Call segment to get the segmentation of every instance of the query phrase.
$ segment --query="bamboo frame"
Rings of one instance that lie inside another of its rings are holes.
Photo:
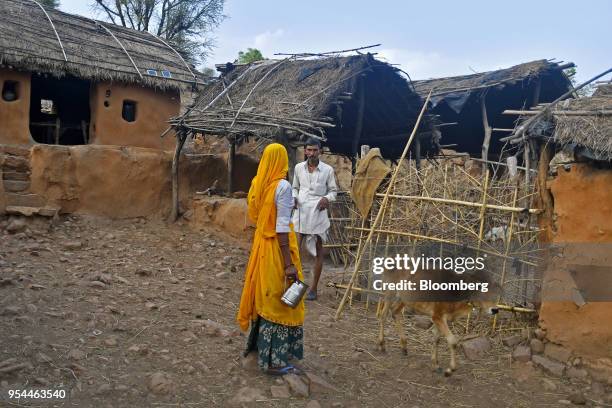
[[[483,208],[520,213],[538,214],[543,211],[540,209],[533,209],[522,207],[504,206],[457,200],[433,197],[421,196],[411,196],[390,194],[389,198],[405,200],[418,200],[449,204],[479,208]],[[377,192],[376,197],[382,197],[385,195]]]
[[[381,218],[382,212],[379,210],[366,239],[362,246],[360,245],[355,263],[355,267],[347,288],[339,305],[335,315],[336,321],[340,316],[355,280],[363,255],[363,249],[371,240],[375,229]],[[430,91],[425,101],[413,128],[411,135],[398,162],[397,168],[394,172],[382,202],[381,207],[384,208],[388,200],[390,191],[396,180],[401,164],[404,160],[410,147],[430,99],[432,91]]]

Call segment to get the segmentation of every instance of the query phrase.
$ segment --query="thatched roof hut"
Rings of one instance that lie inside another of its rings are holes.
[[[554,141],[561,146],[577,147],[581,154],[594,160],[605,161],[612,161],[612,94],[578,99],[570,101],[566,106],[561,106],[553,112],[554,130]]]
[[[529,126],[527,132],[530,137],[543,141],[544,143],[553,142],[558,148],[568,150],[576,155],[595,161],[612,161],[612,93],[607,94],[599,89],[593,96],[566,100],[558,104]]]
[[[550,102],[570,89],[570,82],[562,70],[574,64],[561,65],[544,60],[538,60],[495,71],[462,76],[413,81],[415,89],[422,97],[434,89],[431,100],[432,112],[438,116],[438,122],[451,123],[452,125],[441,127],[442,137],[440,144],[457,144],[456,149],[474,154],[480,154],[485,134],[483,125],[482,102],[485,102],[488,123],[493,130],[489,152],[495,154],[501,149],[500,138],[509,134],[508,128],[513,130],[515,118],[502,115],[505,109],[527,109],[540,103]]]
[[[204,88],[196,105],[186,116],[172,120],[175,127],[187,127],[197,132],[228,137],[239,141],[247,137],[274,139],[286,137],[289,143],[298,144],[310,136],[320,137],[332,152],[353,156],[361,143],[380,148],[386,157],[398,157],[402,150],[422,105],[422,101],[409,82],[392,66],[377,60],[370,54],[353,56],[304,59],[269,60],[244,66],[223,66],[224,73],[218,81]],[[427,123],[420,128],[427,130]]]
[[[139,84],[163,89],[178,88],[194,83],[196,79],[192,69],[169,44],[154,35],[83,17],[45,8],[30,0],[1,0],[0,5],[0,68],[7,67],[29,72],[47,73],[57,77],[72,76],[84,79],[100,81],[114,81]]]

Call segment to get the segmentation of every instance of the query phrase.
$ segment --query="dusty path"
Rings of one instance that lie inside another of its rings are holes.
[[[70,217],[61,219],[50,232],[44,223],[30,226],[26,232],[0,232],[0,367],[18,366],[0,375],[2,394],[0,406],[16,406],[17,400],[7,400],[7,389],[66,389],[70,398],[62,401],[27,400],[24,405],[35,406],[121,407],[228,406],[237,395],[258,394],[258,402],[244,403],[249,406],[304,407],[313,399],[324,407],[535,407],[560,407],[572,392],[586,387],[546,377],[529,365],[512,363],[507,350],[500,345],[482,361],[467,361],[461,355],[459,372],[447,379],[431,371],[425,345],[429,335],[411,326],[410,350],[419,350],[405,357],[399,351],[395,335],[389,330],[388,352],[382,355],[375,347],[376,322],[371,312],[367,317],[361,309],[349,311],[338,324],[331,321],[337,302],[333,291],[326,287],[319,301],[308,305],[305,333],[306,355],[304,369],[326,380],[330,384],[311,388],[311,396],[282,398],[283,381],[265,376],[240,359],[245,339],[237,334],[234,320],[248,251],[246,245],[213,231],[195,232],[183,227],[139,220],[111,221],[94,218]],[[271,393],[271,386],[276,386],[274,398]]]

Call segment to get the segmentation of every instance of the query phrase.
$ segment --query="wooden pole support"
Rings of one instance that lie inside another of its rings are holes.
[[[355,281],[363,257],[364,249],[371,240],[380,220],[388,201],[390,192],[393,186],[394,185],[402,164],[410,148],[419,126],[422,118],[427,108],[433,89],[429,93],[423,105],[419,115],[416,121],[411,134],[398,161],[395,171],[394,171],[388,186],[379,210],[375,219],[372,224],[366,239],[359,247],[355,264],[354,269],[346,290],[336,312],[335,317],[336,321],[340,317]]]

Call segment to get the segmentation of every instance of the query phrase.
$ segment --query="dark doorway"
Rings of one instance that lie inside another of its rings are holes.
[[[69,145],[87,144],[89,139],[90,107],[90,82],[72,77],[67,77],[59,79],[33,75],[31,82],[30,131],[34,140],[39,143]]]

